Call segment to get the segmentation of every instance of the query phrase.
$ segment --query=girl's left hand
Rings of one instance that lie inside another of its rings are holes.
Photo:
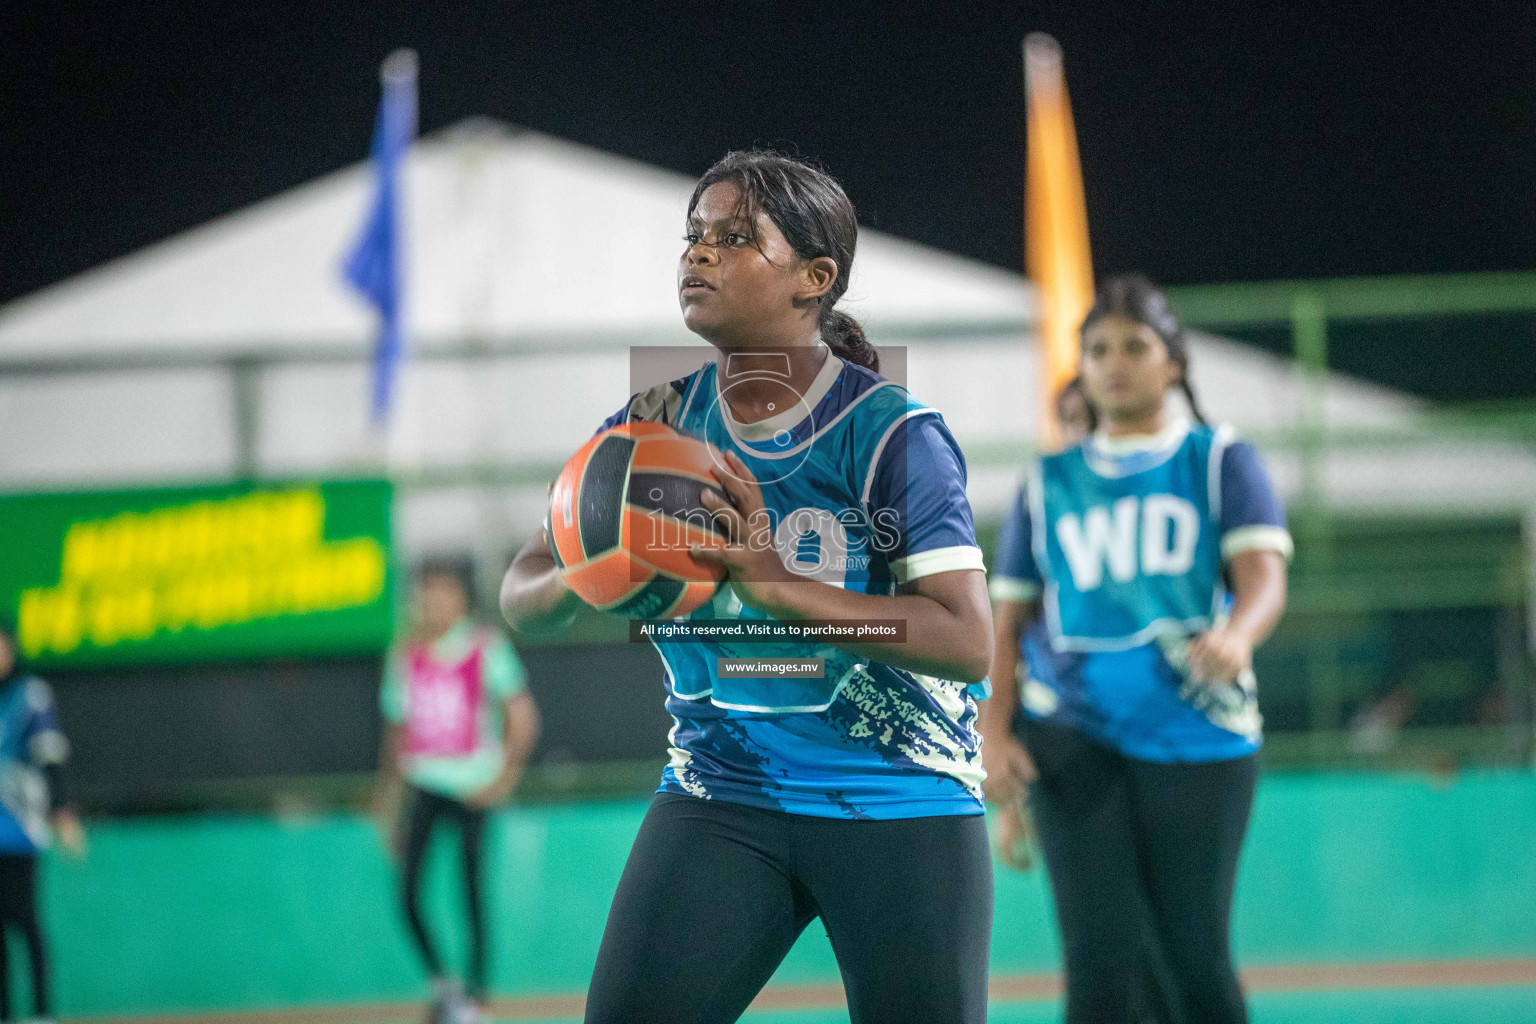
[[[1252,666],[1253,643],[1242,632],[1223,627],[1200,634],[1191,641],[1188,648],[1188,662],[1191,673],[1197,679],[1209,682],[1233,682]]]
[[[728,537],[726,546],[714,549],[692,544],[690,554],[699,562],[723,566],[742,603],[776,616],[782,609],[783,584],[802,580],[786,567],[775,545],[773,525],[768,516],[760,488],[749,468],[734,452],[726,452],[727,470],[720,481],[723,495],[712,489],[704,489],[702,499]]]
[[[67,853],[76,860],[84,858],[87,848],[85,831],[78,817],[72,810],[61,809],[53,813],[53,826],[61,844]]]
[[[483,810],[492,808],[505,802],[510,795],[518,780],[519,772],[511,770],[505,770],[485,786],[465,797],[463,803],[472,809]]]

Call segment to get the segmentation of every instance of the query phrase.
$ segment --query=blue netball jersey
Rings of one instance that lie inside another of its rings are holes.
[[[802,643],[776,645],[655,641],[667,672],[671,756],[658,790],[815,816],[883,819],[982,812],[977,703],[990,689],[901,670],[827,645]],[[602,427],[630,420],[659,421],[739,455],[756,476],[775,529],[774,543],[792,569],[810,578],[863,593],[894,594],[898,584],[944,571],[984,568],[966,495],[964,459],[940,415],[876,373],[829,355],[801,402],[763,422],[739,425],[721,400],[713,361],[685,378],[639,393]],[[721,657],[818,657],[826,659],[823,679],[721,678],[715,664]],[[768,618],[724,587],[690,618]]]
[[[17,675],[0,690],[0,854],[33,854],[49,845],[50,833],[48,818],[51,803],[49,785],[42,768],[62,763],[68,756],[68,744],[59,726],[52,689],[39,678]]]
[[[1262,739],[1253,672],[1229,683],[1209,684],[1192,681],[1183,670],[1189,638],[1225,620],[1231,602],[1224,583],[1224,561],[1243,551],[1269,549],[1289,557],[1292,547],[1283,512],[1255,449],[1224,426],[1214,429],[1180,420],[1155,437],[1114,441],[1095,434],[1076,448],[1038,460],[1016,498],[1002,535],[990,588],[994,600],[1041,601],[1043,614],[1022,636],[1021,697],[1026,714],[1077,728],[1134,758],[1162,762],[1224,760],[1253,753]]]

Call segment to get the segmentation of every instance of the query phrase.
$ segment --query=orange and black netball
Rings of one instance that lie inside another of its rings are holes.
[[[696,561],[689,553],[690,546],[719,547],[725,544],[700,496],[706,487],[721,491],[715,468],[725,465],[720,452],[706,442],[686,436],[660,423],[638,422],[616,426],[593,437],[569,459],[552,488],[549,523],[550,546],[567,586],[592,607],[634,618],[670,618],[688,614],[709,600],[724,577],[723,570]]]

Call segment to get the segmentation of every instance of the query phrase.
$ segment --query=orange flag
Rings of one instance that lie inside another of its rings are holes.
[[[1026,272],[1037,287],[1040,303],[1038,330],[1041,392],[1040,444],[1052,448],[1061,440],[1054,401],[1062,386],[1076,374],[1079,348],[1078,329],[1092,302],[1094,287],[1080,163],[1059,45],[1052,37],[1034,32],[1023,40],[1027,118],[1026,212],[1025,238]]]

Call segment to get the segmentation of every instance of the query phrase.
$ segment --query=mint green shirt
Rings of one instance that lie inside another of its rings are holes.
[[[459,800],[491,783],[501,771],[504,759],[504,707],[507,700],[525,689],[526,671],[512,646],[500,632],[476,624],[466,616],[430,647],[433,660],[443,663],[458,663],[468,658],[476,641],[484,644],[481,656],[482,698],[477,712],[476,741],[472,752],[459,756],[402,755],[401,772],[411,785]],[[398,643],[387,656],[381,692],[381,709],[385,720],[398,726],[407,722],[410,666],[407,645]]]

